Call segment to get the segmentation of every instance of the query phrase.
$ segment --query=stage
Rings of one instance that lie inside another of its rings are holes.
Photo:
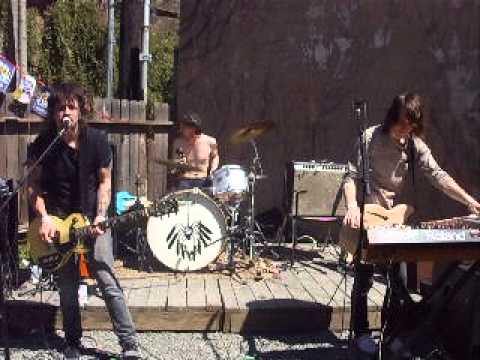
[[[259,280],[241,274],[230,276],[220,271],[208,271],[189,273],[156,272],[152,273],[119,270],[119,278],[138,331],[214,331],[238,333],[267,333],[294,334],[329,329],[333,331],[348,329],[350,313],[350,294],[353,281],[352,274],[349,270],[346,275],[338,260],[338,248],[332,245],[322,248],[302,244],[297,253],[297,261],[293,267],[284,265],[278,274],[266,274]],[[61,328],[61,316],[59,310],[59,297],[57,291],[45,291],[20,296],[26,291],[34,287],[29,281],[14,293],[13,301],[9,301],[9,318],[14,327],[41,328],[46,329]],[[88,305],[81,310],[84,329],[111,329],[111,324],[104,302],[95,286],[90,285]],[[385,279],[377,274],[372,290],[369,294],[369,315],[371,327],[376,328],[380,327],[380,312],[385,290]],[[274,249],[280,254],[289,254],[290,248],[282,247]]]

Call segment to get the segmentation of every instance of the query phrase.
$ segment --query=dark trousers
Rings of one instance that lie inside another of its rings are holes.
[[[130,313],[127,307],[123,292],[113,271],[112,237],[109,230],[106,233],[96,238],[92,243],[92,250],[89,256],[89,268],[92,274],[96,279],[101,291],[113,325],[113,329],[118,338],[122,348],[137,344],[136,333]],[[58,284],[59,288],[61,309],[63,318],[63,326],[67,343],[75,344],[79,342],[82,336],[80,309],[78,300],[79,276],[79,268],[74,256],[70,260],[59,272]]]
[[[351,295],[351,319],[353,327],[354,336],[357,337],[370,333],[368,317],[368,294],[373,284],[373,277],[375,269],[386,274],[388,270],[384,266],[380,266],[368,263],[357,263],[354,268],[354,282]],[[389,270],[390,279],[395,281],[396,286],[392,286],[385,295],[384,302],[382,309],[382,329],[386,320],[388,323],[388,328],[393,325],[393,321],[401,312],[401,299],[408,294],[405,288],[401,285],[402,281],[400,277],[399,264],[393,264]]]
[[[176,184],[176,190],[183,190],[195,188],[195,187],[200,188],[206,188],[211,186],[211,180],[208,178],[197,178],[195,179],[179,178]]]
[[[358,337],[370,333],[368,317],[368,294],[373,284],[373,277],[375,268],[373,264],[357,263],[354,268],[354,281],[351,296],[351,319],[353,326],[354,337]]]

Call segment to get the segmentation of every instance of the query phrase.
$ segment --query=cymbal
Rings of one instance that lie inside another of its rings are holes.
[[[239,144],[251,141],[265,133],[269,131],[274,128],[274,123],[270,121],[262,121],[258,122],[254,122],[246,125],[234,131],[230,137],[229,142],[233,144]]]
[[[201,171],[201,169],[195,166],[189,164],[183,163],[181,163],[175,160],[171,159],[166,159],[159,158],[155,159],[155,161],[160,164],[168,167],[174,169],[182,171]]]

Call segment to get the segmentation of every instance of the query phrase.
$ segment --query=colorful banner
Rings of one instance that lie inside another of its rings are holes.
[[[13,94],[13,98],[19,102],[28,105],[33,97],[36,85],[36,81],[34,77],[25,73],[21,78],[20,83],[16,89]]]
[[[47,118],[48,114],[48,99],[50,95],[50,93],[49,89],[45,86],[39,86],[32,100],[31,105],[31,112],[36,114],[42,117]]]
[[[2,56],[0,54],[0,92],[4,94],[6,93],[15,72],[15,66]]]

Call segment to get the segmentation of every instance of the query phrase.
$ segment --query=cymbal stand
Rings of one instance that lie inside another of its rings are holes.
[[[137,259],[137,265],[139,270],[148,272],[152,272],[151,263],[147,259],[147,241],[145,232],[143,224],[137,224],[135,230],[135,239]],[[144,205],[141,203],[139,195],[139,189],[141,182],[140,175],[138,174],[135,182],[136,188],[136,199],[131,209],[134,210],[140,210],[144,208]]]
[[[254,140],[249,140],[254,150],[254,155],[248,176],[250,195],[250,201],[247,218],[247,226],[245,230],[245,240],[249,247],[249,252],[250,260],[252,260],[255,255],[255,247],[258,242],[259,237],[265,246],[266,240],[264,235],[259,225],[255,220],[255,186],[257,177],[263,175],[263,169],[261,163],[261,161],[256,143]]]

